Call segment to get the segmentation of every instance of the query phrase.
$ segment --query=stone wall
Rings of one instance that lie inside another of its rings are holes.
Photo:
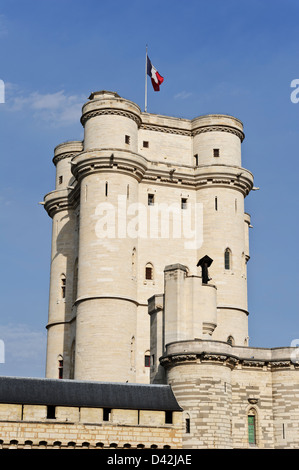
[[[0,448],[88,448],[92,449],[99,448],[182,448],[182,425],[180,412],[173,412],[173,424],[165,424],[165,412],[161,411],[131,410],[125,410],[115,409],[111,410],[110,421],[103,421],[103,409],[98,408],[56,407],[55,414],[55,419],[47,419],[47,406],[33,405],[0,404]]]

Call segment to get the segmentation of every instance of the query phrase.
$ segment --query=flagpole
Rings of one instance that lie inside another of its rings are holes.
[[[145,69],[145,112],[147,112],[147,44],[146,46],[146,52]]]

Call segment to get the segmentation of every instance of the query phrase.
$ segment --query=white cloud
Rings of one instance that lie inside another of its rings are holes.
[[[27,324],[8,324],[6,325],[0,325],[0,339],[4,342],[5,350],[5,362],[25,362],[39,358],[44,355],[46,342],[46,332],[31,329]]]
[[[180,92],[173,97],[176,99],[186,99],[193,95],[192,94],[191,92],[181,91],[183,92]]]
[[[33,112],[34,116],[38,119],[54,125],[67,125],[77,123],[81,117],[82,106],[86,100],[86,95],[68,95],[62,90],[52,93],[46,93],[44,94],[37,91],[29,93],[28,95],[18,89],[18,86],[10,83],[5,85],[8,96],[6,101],[9,105],[8,110],[15,112],[19,112],[27,109]]]

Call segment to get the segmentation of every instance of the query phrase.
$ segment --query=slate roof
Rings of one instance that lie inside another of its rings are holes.
[[[178,404],[171,388],[169,385],[117,383],[111,382],[94,382],[59,379],[37,378],[5,377],[3,375],[0,379],[0,403],[68,406],[128,409],[160,410],[167,411],[183,411]]]

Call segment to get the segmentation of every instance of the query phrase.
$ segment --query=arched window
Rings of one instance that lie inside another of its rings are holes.
[[[148,349],[145,353],[144,358],[144,366],[146,367],[150,367],[151,363],[150,365],[150,352]]]
[[[153,265],[151,263],[147,263],[145,269],[145,279],[148,280],[153,280],[154,278],[154,274]]]
[[[58,378],[61,379],[63,378],[63,356],[60,354],[58,357]]]
[[[65,274],[61,274],[60,279],[61,294],[61,298],[64,299],[65,299],[66,289],[66,278]]]
[[[231,268],[231,250],[228,248],[226,248],[224,255],[224,266],[226,270],[230,270]]]
[[[248,441],[249,445],[255,445],[256,443],[256,434],[257,428],[256,430],[257,421],[256,410],[253,408],[251,408],[248,413]]]
[[[235,343],[233,336],[229,336],[227,339],[227,343],[231,345],[232,347]]]

